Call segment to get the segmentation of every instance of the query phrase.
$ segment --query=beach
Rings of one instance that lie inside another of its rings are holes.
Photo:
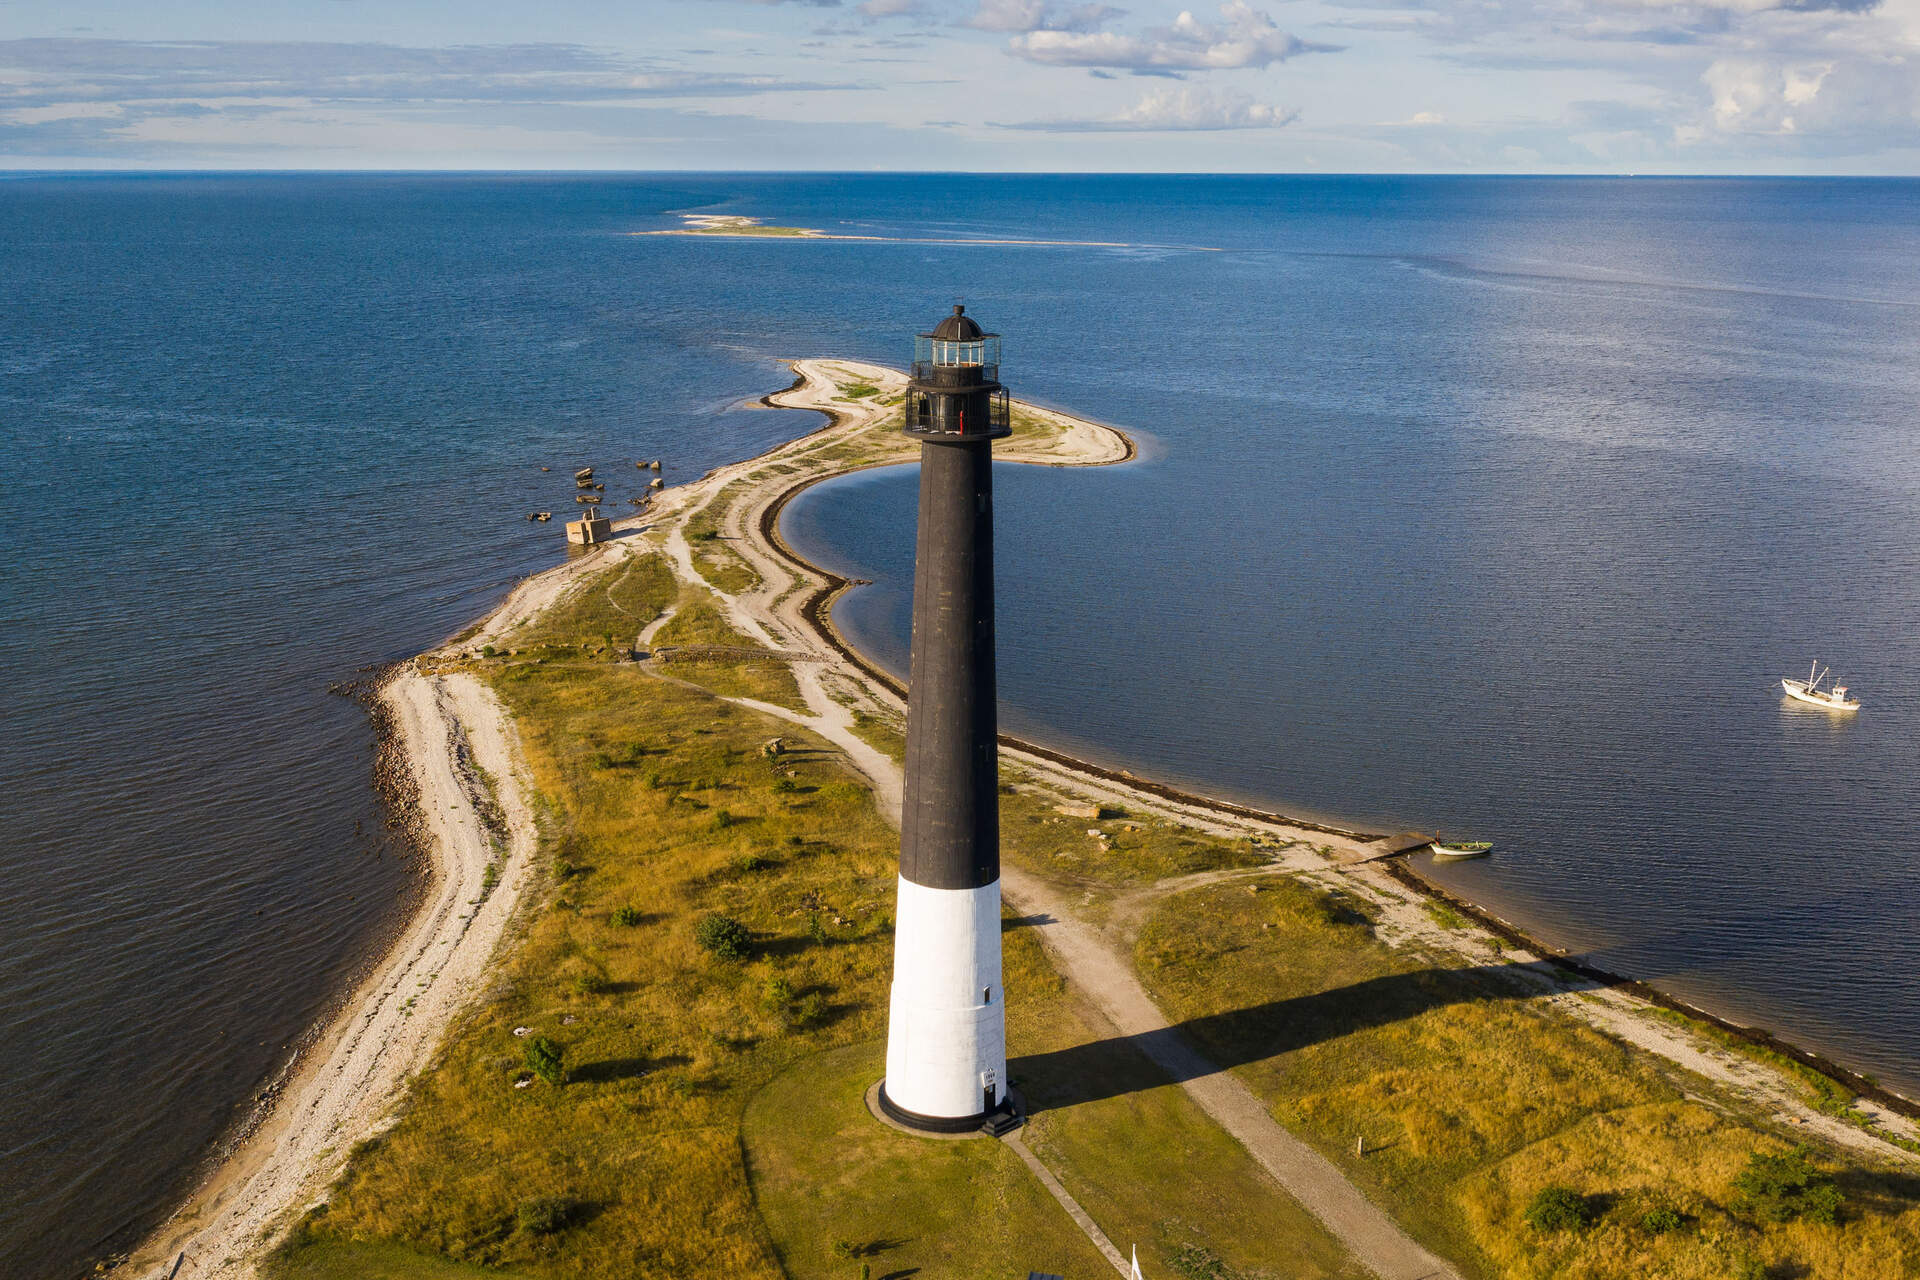
[[[294,1067],[268,1117],[125,1267],[145,1276],[185,1253],[183,1276],[242,1276],[341,1175],[355,1147],[389,1124],[412,1078],[430,1066],[447,1030],[480,994],[538,883],[536,805],[514,726],[497,697],[461,665],[514,643],[514,635],[608,569],[649,554],[664,557],[680,581],[712,590],[731,627],[757,644],[788,655],[803,707],[734,696],[740,706],[820,735],[871,788],[883,815],[898,821],[899,765],[859,731],[862,718],[900,716],[899,689],[833,634],[828,606],[847,584],[800,559],[778,536],[779,508],[807,486],[854,469],[911,461],[913,446],[895,433],[887,401],[903,381],[896,371],[849,361],[797,361],[795,385],[766,402],[826,413],[827,426],[759,456],[662,492],[645,512],[619,523],[615,541],[526,580],[473,629],[391,673],[378,692],[413,799],[419,845],[432,866],[431,886],[406,930]],[[1071,982],[1089,992],[1118,1031],[1140,1037],[1168,1024],[1130,974],[1127,940],[1157,901],[1203,884],[1284,874],[1354,894],[1380,914],[1379,934],[1393,942],[1504,966],[1562,1013],[1703,1078],[1833,1145],[1883,1158],[1903,1158],[1881,1135],[1915,1138],[1911,1122],[1866,1099],[1871,1126],[1815,1110],[1782,1072],[1666,1018],[1642,994],[1556,964],[1511,930],[1448,927],[1429,910],[1426,889],[1388,866],[1367,834],[1298,823],[1082,764],[1033,744],[1003,741],[1003,757],[1033,788],[1273,848],[1267,866],[1166,882],[1087,911],[1053,886],[1010,865],[1003,888],[1010,909],[1048,918],[1040,939]],[[1271,1173],[1361,1254],[1405,1255],[1389,1222],[1367,1219],[1364,1204],[1333,1205],[1340,1193],[1304,1149],[1231,1096],[1195,1096]],[[1003,459],[1037,465],[1114,465],[1135,451],[1123,432],[1024,404],[1016,406],[1028,428],[999,452]],[[738,556],[753,581],[733,592],[711,587],[711,555]],[[635,619],[634,647],[643,651],[664,618]],[[688,538],[696,515],[713,537]]]

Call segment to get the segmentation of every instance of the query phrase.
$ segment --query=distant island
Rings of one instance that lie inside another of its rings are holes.
[[[717,1276],[843,1280],[869,1275],[1012,1276],[1029,1269],[1092,1280],[1132,1258],[1152,1277],[1410,1277],[1912,1275],[1920,1265],[1920,1137],[1899,1098],[1551,955],[1500,922],[1428,892],[1383,840],[1257,813],[1006,739],[1001,783],[1009,1074],[1032,1114],[1009,1140],[930,1141],[884,1126],[862,1100],[881,1072],[898,833],[903,691],[834,632],[831,602],[853,585],[802,560],[778,533],[782,506],[810,484],[917,456],[897,427],[905,378],[878,365],[798,360],[794,385],[765,403],[823,413],[822,429],[660,495],[604,542],[525,582],[484,620],[392,673],[382,691],[385,759],[436,880],[414,921],[285,1083],[271,1118],[125,1269],[145,1277],[187,1253],[192,1277]],[[1133,459],[1132,441],[1104,425],[1016,402],[1003,460],[1039,465],[1111,465]]]
[[[1050,247],[1133,248],[1179,248],[1202,252],[1217,252],[1217,248],[1194,245],[1164,246],[1114,242],[1014,238],[924,237],[903,237],[829,232],[821,229],[767,224],[761,218],[738,215],[682,214],[682,227],[630,232],[636,236],[688,236],[730,238],[769,238],[952,245],[1020,245]]]

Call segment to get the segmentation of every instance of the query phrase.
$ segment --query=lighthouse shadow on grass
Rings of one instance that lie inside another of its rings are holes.
[[[1540,961],[1532,964],[1420,970],[1379,976],[1344,986],[1194,1018],[1142,1035],[1111,1037],[1009,1060],[1009,1078],[1021,1088],[1035,1113],[1118,1097],[1265,1061],[1341,1037],[1411,1019],[1448,1006],[1506,1001],[1539,994],[1540,986],[1519,980],[1527,971],[1565,983],[1566,973]],[[1580,978],[1572,989],[1592,989],[1603,984]]]

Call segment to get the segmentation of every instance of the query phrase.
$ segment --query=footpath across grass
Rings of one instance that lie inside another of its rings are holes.
[[[1189,1037],[1216,1062],[1233,1067],[1285,1126],[1314,1144],[1424,1242],[1482,1275],[1510,1280],[1616,1280],[1796,1276],[1883,1280],[1920,1275],[1920,1177],[1815,1153],[1812,1164],[1845,1195],[1837,1223],[1790,1206],[1784,1215],[1754,1205],[1737,1184],[1758,1156],[1786,1151],[1796,1136],[1743,1106],[1712,1097],[1705,1083],[1530,1000],[1499,968],[1461,968],[1383,946],[1357,903],[1284,878],[1258,887],[1222,884],[1170,898],[1149,920],[1136,949],[1142,980]],[[1565,1189],[1583,1206],[1577,1222],[1542,1229],[1526,1221],[1534,1200],[1551,1187]]]

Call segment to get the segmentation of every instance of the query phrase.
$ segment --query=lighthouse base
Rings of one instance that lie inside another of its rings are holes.
[[[1007,1089],[994,1109],[966,1117],[928,1116],[900,1107],[889,1098],[883,1080],[867,1092],[868,1107],[877,1117],[899,1128],[934,1137],[962,1138],[980,1135],[999,1138],[1026,1123],[1024,1100],[1017,1090]]]

